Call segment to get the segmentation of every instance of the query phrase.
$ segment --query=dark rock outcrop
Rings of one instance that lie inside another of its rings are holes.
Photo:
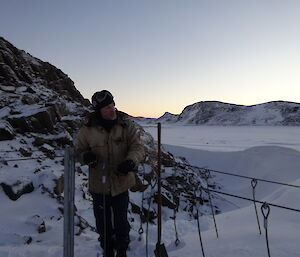
[[[65,74],[59,69],[47,62],[44,62],[34,57],[22,50],[20,50],[0,36],[0,84],[7,86],[11,86],[20,87],[29,84],[40,84],[49,88],[57,92],[83,104],[84,105],[88,105],[89,103],[74,86],[74,82]]]
[[[5,121],[1,121],[0,124],[0,141],[6,140],[10,140],[14,138],[15,137],[15,133],[12,127],[9,122]]]
[[[12,200],[15,201],[20,198],[23,194],[25,194],[33,192],[34,188],[34,187],[32,182],[27,180],[27,179],[22,180],[24,181],[18,180],[12,184],[8,184],[3,182],[0,184],[2,186],[3,190],[8,197]]]

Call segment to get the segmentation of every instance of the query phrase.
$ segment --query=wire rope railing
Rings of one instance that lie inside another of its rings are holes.
[[[279,185],[287,186],[296,188],[300,188],[300,185],[296,185],[282,182],[269,180],[265,179],[252,177],[248,176],[241,175],[228,172],[220,171],[211,169],[203,168],[192,165],[186,164],[186,166],[192,168],[192,169],[196,169],[203,173],[204,173],[207,171],[214,173],[215,173],[232,176],[236,177],[243,178],[251,180],[261,181],[262,182],[271,183]]]

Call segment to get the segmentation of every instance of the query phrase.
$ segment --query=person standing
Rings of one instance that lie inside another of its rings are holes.
[[[129,202],[129,194],[128,189],[135,185],[135,171],[138,165],[144,158],[144,147],[139,137],[138,131],[133,121],[131,121],[125,113],[116,110],[114,99],[111,93],[107,90],[103,90],[95,93],[92,97],[92,104],[94,111],[89,114],[84,125],[80,128],[75,143],[75,148],[79,161],[83,164],[89,165],[89,190],[92,196],[93,202],[93,208],[100,245],[104,251],[104,257],[127,257],[126,253],[130,241],[129,236],[130,226],[127,218],[127,214]]]

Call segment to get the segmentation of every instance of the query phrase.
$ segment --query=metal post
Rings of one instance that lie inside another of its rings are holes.
[[[157,174],[157,183],[158,187],[157,198],[157,205],[158,211],[157,209],[158,229],[158,237],[156,247],[154,251],[155,255],[155,257],[168,257],[167,251],[166,250],[164,244],[161,243],[162,227],[162,211],[161,206],[162,208],[161,189],[161,123],[158,123],[158,158],[157,163],[158,161]]]
[[[75,168],[74,153],[74,149],[68,146],[65,151],[65,156],[64,163],[65,167],[64,174],[64,257],[74,257],[74,200],[75,178]]]
[[[161,243],[161,235],[162,229],[161,224],[162,226],[161,215],[161,203],[162,205],[161,198],[161,123],[158,123],[158,147],[157,166],[157,173],[158,191],[157,195],[158,213],[158,245],[162,244]]]

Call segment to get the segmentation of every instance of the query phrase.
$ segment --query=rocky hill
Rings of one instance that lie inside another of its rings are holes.
[[[70,100],[76,100],[76,101],[88,106],[89,102],[83,98],[79,91],[75,88],[74,83],[70,78],[59,69],[47,62],[44,62],[34,57],[22,50],[20,50],[0,36],[0,84],[2,85],[1,90],[9,92],[14,90],[13,87],[18,88],[18,91],[27,91],[30,93],[37,93],[29,85],[42,85],[56,92],[60,95],[68,96]]]
[[[184,110],[179,114],[174,114],[166,113],[158,119],[138,119],[137,122],[150,123],[154,123],[158,122],[179,124],[200,125],[221,125],[240,126],[244,125],[251,126],[259,125],[278,126],[300,126],[300,103],[289,102],[285,101],[274,101],[250,106],[238,105],[214,101],[202,101],[185,107]]]
[[[32,251],[38,251],[42,247],[50,248],[53,256],[62,256],[63,214],[63,192],[64,150],[67,145],[72,145],[76,132],[81,125],[83,118],[89,110],[89,101],[84,99],[75,87],[71,79],[61,71],[50,64],[42,61],[21,50],[16,48],[4,39],[0,37],[0,180],[1,218],[0,233],[0,245],[9,250],[13,244],[14,249],[28,245],[32,247],[27,249],[28,256],[32,255]],[[196,212],[196,202],[200,203],[202,214],[209,213],[208,196],[203,194],[201,198],[195,195],[200,184],[204,183],[202,173],[191,168],[183,158],[175,157],[170,153],[162,151],[164,220],[174,216],[174,212],[179,212],[188,219],[194,219]],[[135,239],[139,236],[137,231],[139,226],[147,221],[156,224],[156,210],[156,143],[152,137],[137,125],[146,148],[147,156],[137,173],[138,185],[131,190],[130,222],[135,231]],[[91,199],[87,187],[87,167],[76,164],[76,208],[75,231],[78,243],[82,242],[83,248],[93,238],[91,245],[95,245],[97,240],[92,213]],[[212,178],[209,178],[209,187],[215,187]],[[213,196],[216,206],[219,201],[217,197]],[[16,256],[8,250],[9,254]]]
[[[300,125],[300,104],[296,103],[281,101],[275,101],[256,105],[248,106],[239,105],[210,101],[208,102],[200,102],[187,106],[178,117],[177,122],[191,124],[220,125]]]

